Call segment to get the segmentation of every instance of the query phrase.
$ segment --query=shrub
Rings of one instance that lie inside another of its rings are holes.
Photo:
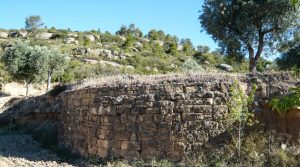
[[[276,111],[281,114],[283,114],[285,113],[294,107],[299,106],[300,104],[300,86],[293,88],[290,89],[290,93],[287,95],[276,97],[272,98],[271,102],[270,103],[272,107],[272,109]]]

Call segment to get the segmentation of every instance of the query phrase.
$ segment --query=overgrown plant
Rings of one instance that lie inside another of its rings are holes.
[[[252,104],[254,100],[254,94],[256,90],[257,86],[253,84],[252,90],[248,96],[242,88],[240,84],[236,79],[230,89],[231,97],[227,104],[229,111],[226,121],[228,126],[234,130],[232,131],[237,131],[237,142],[238,156],[240,159],[241,147],[241,138],[243,130],[244,129],[246,125],[252,125],[254,122],[254,113],[250,111],[249,110],[249,109]],[[232,135],[233,139],[235,136],[233,133]]]
[[[284,114],[288,111],[294,107],[299,106],[300,106],[300,86],[293,88],[290,89],[290,93],[287,95],[276,97],[272,98],[272,99],[270,103],[272,107],[272,109],[280,114]]]

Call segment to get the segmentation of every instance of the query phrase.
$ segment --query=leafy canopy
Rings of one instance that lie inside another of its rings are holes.
[[[35,81],[39,81],[45,78],[45,72],[47,67],[48,55],[47,57],[48,52],[46,48],[45,47],[35,46],[33,47],[29,45],[29,44],[25,42],[17,41],[14,47],[11,48],[6,51],[3,55],[2,59],[7,68],[8,72],[17,80],[21,81],[25,81],[28,83],[30,83]]]
[[[33,15],[28,17],[25,20],[25,28],[31,31],[35,31],[39,28],[45,25],[44,24],[42,21],[41,17],[37,15]]]
[[[219,44],[227,49],[234,51],[248,51],[250,63],[250,71],[255,71],[256,63],[267,45],[271,49],[276,48],[276,44],[283,40],[289,40],[291,32],[296,30],[298,26],[299,14],[297,10],[294,10],[290,0],[205,0],[199,19],[203,29],[209,33]]]

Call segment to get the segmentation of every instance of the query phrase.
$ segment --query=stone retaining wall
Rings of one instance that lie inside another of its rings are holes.
[[[123,158],[131,160],[135,157],[139,158],[149,159],[154,157],[159,158],[165,158],[174,161],[178,161],[182,159],[185,152],[197,149],[212,138],[222,133],[224,129],[222,122],[227,111],[226,101],[230,84],[226,83],[205,83],[176,84],[160,85],[106,87],[90,89],[84,89],[74,92],[65,93],[62,97],[64,100],[63,112],[59,115],[60,141],[61,141],[77,151],[82,155],[97,155],[103,158]]]
[[[144,84],[105,86],[85,88],[74,90],[64,92],[55,97],[50,98],[46,96],[42,96],[42,101],[38,102],[41,98],[37,97],[32,100],[30,107],[21,107],[22,113],[56,113],[57,118],[58,136],[58,140],[64,145],[83,156],[98,156],[104,158],[123,158],[127,160],[133,160],[134,158],[151,159],[167,159],[173,161],[180,161],[190,152],[198,151],[206,143],[221,139],[224,131],[224,117],[228,110],[226,103],[230,96],[229,89],[233,82],[232,78],[209,80],[203,78],[200,80],[193,80],[178,82],[168,82],[152,84]],[[239,79],[245,88],[250,88],[251,83],[255,82],[258,86],[255,100],[257,107],[257,112],[270,112],[267,106],[268,99],[275,95],[286,93],[289,87],[297,84],[293,81],[290,81],[290,77],[283,75],[278,76],[272,75],[249,75]]]

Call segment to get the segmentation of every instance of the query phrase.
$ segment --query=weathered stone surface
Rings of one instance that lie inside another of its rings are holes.
[[[89,34],[85,34],[84,37],[92,42],[94,42],[96,39],[94,35]]]
[[[8,38],[8,32],[0,32],[0,38],[4,39]]]
[[[230,96],[229,90],[232,80],[226,82],[213,80],[204,81],[170,82],[159,84],[139,84],[127,85],[105,86],[75,90],[64,92],[55,97],[37,97],[27,100],[25,105],[17,110],[25,114],[37,112],[41,114],[45,111],[52,113],[58,113],[58,136],[61,142],[69,147],[72,151],[80,153],[83,156],[99,156],[103,158],[124,158],[128,160],[143,158],[148,160],[164,158],[173,161],[179,161],[186,156],[186,152],[195,152],[199,150],[209,142],[213,142],[225,131],[223,123],[226,115],[228,112],[227,102]],[[289,123],[279,120],[276,116],[272,117],[267,117],[269,122],[277,122],[276,127],[280,122],[283,130],[287,130],[293,134],[296,134],[300,132],[298,121],[299,112],[291,111],[288,116]],[[285,92],[287,88],[278,86],[265,84],[267,76],[263,76],[259,81],[261,88],[257,94],[262,96],[262,98]],[[32,118],[45,120],[48,116],[43,115],[35,115],[27,118],[27,123]],[[86,49],[79,49],[78,52],[86,52]],[[23,115],[13,115],[18,118]],[[257,97],[258,102],[263,100]],[[273,80],[277,83],[277,79],[271,78]],[[2,123],[1,114],[0,116],[0,123]]]
[[[36,37],[38,39],[47,40],[51,38],[53,35],[53,33],[43,32],[45,33],[37,34]]]

